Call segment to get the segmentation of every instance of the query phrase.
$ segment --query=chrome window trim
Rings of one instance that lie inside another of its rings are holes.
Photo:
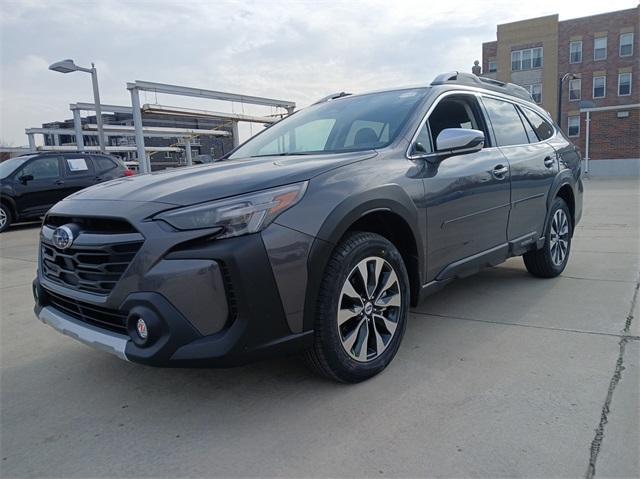
[[[558,129],[548,113],[536,104],[532,102],[528,102],[497,92],[488,92],[480,88],[463,86],[456,86],[456,88],[451,90],[447,90],[443,92],[435,98],[425,114],[423,115],[412,136],[405,153],[406,159],[413,160],[424,159],[435,153],[433,152],[428,154],[418,155],[410,155],[411,148],[415,142],[422,126],[424,125],[428,117],[443,98],[455,94],[469,94],[474,96],[479,100],[483,97],[491,97],[517,105],[523,108],[528,108],[538,114],[551,125],[553,132],[550,138],[533,143],[527,143],[527,145],[533,145],[547,142],[558,134]],[[490,146],[482,149],[492,149],[503,148],[498,146]],[[521,145],[508,145],[511,146],[523,146]]]

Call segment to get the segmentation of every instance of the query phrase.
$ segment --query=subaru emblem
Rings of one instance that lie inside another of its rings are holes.
[[[75,238],[72,229],[65,225],[59,227],[54,230],[52,237],[52,241],[55,247],[63,250],[69,248],[72,244]]]

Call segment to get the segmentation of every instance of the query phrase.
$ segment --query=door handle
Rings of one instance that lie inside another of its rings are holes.
[[[97,175],[94,179],[96,180],[94,181],[102,181],[102,177],[98,176]]]
[[[554,160],[550,156],[546,156],[544,160],[544,164],[547,168],[551,168],[554,164]]]
[[[504,179],[504,177],[509,170],[509,167],[501,164],[498,165],[493,168],[493,176],[497,179]]]
[[[64,180],[57,180],[56,182],[55,180],[55,185],[63,185],[65,183]]]

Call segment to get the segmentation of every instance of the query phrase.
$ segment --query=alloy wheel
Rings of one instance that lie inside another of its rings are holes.
[[[4,209],[2,208],[0,208],[0,229],[4,228],[8,220],[7,215]]]
[[[391,342],[398,326],[402,301],[400,285],[395,269],[386,261],[379,257],[367,257],[359,262],[351,271],[347,277],[340,293],[337,317],[337,326],[343,348],[352,359],[361,362],[369,362],[379,357],[387,348]]]
[[[552,219],[550,235],[550,252],[552,261],[555,266],[559,266],[562,265],[568,253],[569,247],[569,227],[567,215],[565,213],[563,209],[558,209],[555,213]]]

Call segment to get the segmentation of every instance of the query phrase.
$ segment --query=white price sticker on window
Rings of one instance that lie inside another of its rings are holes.
[[[85,159],[81,158],[76,158],[78,159],[68,159],[66,160],[69,168],[71,172],[80,171],[87,171],[88,169]]]

